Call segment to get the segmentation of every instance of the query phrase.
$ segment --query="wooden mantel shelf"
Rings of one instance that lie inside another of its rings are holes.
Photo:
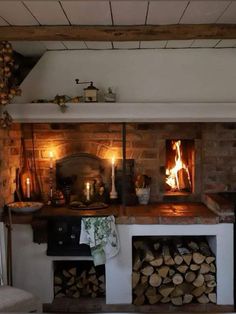
[[[112,205],[105,209],[95,210],[74,210],[64,207],[57,207],[45,206],[39,211],[34,213],[33,215],[29,214],[13,214],[12,217],[13,223],[18,224],[31,224],[33,220],[46,220],[53,217],[66,216],[80,216],[82,217],[115,215],[117,224],[192,224],[215,224],[223,222],[232,223],[234,220],[234,216],[229,216],[221,217],[215,214],[202,203],[157,203],[146,205],[128,206],[124,208],[120,205]],[[8,217],[4,217],[5,222]]]
[[[61,123],[86,122],[236,122],[236,103],[178,103],[169,102],[171,103],[67,103],[68,107],[65,113],[62,113],[58,105],[51,103],[35,103],[13,104],[8,105],[6,108],[16,122],[25,123],[38,123],[57,122]]]

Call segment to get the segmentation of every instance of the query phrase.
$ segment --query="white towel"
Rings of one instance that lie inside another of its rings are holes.
[[[80,244],[88,244],[90,247],[92,256],[93,256],[95,266],[105,264],[106,260],[113,257],[118,254],[119,250],[119,239],[118,234],[116,229],[115,220],[114,216],[109,216],[105,217],[96,217],[82,218],[81,225]]]

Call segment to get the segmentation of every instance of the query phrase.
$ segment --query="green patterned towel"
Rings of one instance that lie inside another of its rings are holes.
[[[91,249],[92,258],[93,256],[95,266],[105,264],[106,260],[118,254],[119,250],[119,240],[118,235],[115,224],[115,220],[114,216],[109,216],[105,217],[98,217],[82,218],[81,225],[80,243],[88,244]]]

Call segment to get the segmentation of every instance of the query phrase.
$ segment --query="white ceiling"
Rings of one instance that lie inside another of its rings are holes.
[[[190,1],[182,0],[153,0],[149,1],[143,0],[73,0],[32,0],[20,1],[10,0],[4,1],[0,0],[0,26],[49,25],[142,25],[187,24],[236,23],[236,1],[220,0],[194,0]],[[178,48],[215,48],[236,47],[236,40],[184,40],[180,41],[129,42],[38,42],[13,42],[14,49],[25,55],[39,55],[47,50],[76,49],[144,49],[155,48],[159,49]]]

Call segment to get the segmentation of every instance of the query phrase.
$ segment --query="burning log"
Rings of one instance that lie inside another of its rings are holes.
[[[187,169],[182,168],[177,172],[179,187],[177,188],[181,191],[190,191],[191,189],[191,187],[189,179],[189,174],[187,170]]]
[[[167,166],[166,173],[166,182],[169,187],[174,191],[186,191],[190,192],[191,190],[191,180],[189,171],[188,166],[184,161],[182,157],[182,152],[181,141],[179,140],[177,141],[172,141],[172,150],[176,152],[175,153],[174,163],[172,167]]]

